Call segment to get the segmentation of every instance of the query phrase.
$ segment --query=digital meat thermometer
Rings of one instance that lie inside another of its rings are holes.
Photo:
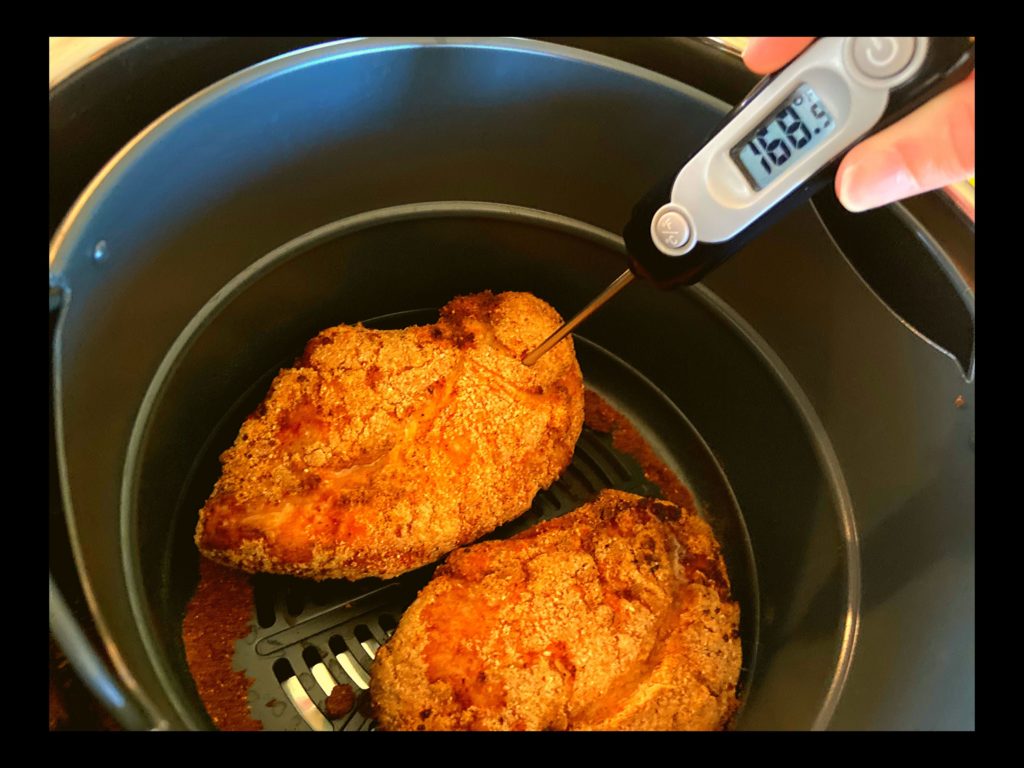
[[[694,284],[778,220],[832,181],[844,153],[855,143],[893,123],[944,90],[965,78],[974,67],[974,45],[970,38],[934,37],[832,37],[819,39],[782,70],[763,79],[724,119],[708,140],[687,159],[681,170],[663,180],[635,206],[623,233],[630,267],[595,299],[523,359],[531,365],[638,275],[665,287]]]

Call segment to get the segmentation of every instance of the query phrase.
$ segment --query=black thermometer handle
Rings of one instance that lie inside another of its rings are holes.
[[[720,242],[699,242],[689,252],[681,256],[668,256],[655,246],[651,231],[652,220],[658,210],[671,200],[673,186],[679,171],[661,180],[635,207],[623,233],[632,271],[638,276],[649,279],[662,287],[696,283],[759,235],[833,181],[845,150],[730,239]],[[974,67],[974,44],[969,38],[929,37],[926,55],[914,76],[891,91],[886,109],[873,127],[853,142],[851,146],[900,119],[938,94],[966,78]],[[697,152],[743,112],[758,95],[779,76],[780,72],[764,78],[721,122],[709,135],[677,168],[685,167]]]

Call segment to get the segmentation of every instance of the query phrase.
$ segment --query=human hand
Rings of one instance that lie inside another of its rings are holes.
[[[975,170],[975,82],[973,70],[968,78],[940,94],[899,121],[854,146],[842,160],[835,181],[836,196],[849,211],[858,212],[877,207],[973,177]],[[743,56],[744,62],[754,73],[768,74],[784,66],[814,41],[812,37],[751,37]]]

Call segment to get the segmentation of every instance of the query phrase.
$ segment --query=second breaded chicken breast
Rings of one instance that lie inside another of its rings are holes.
[[[504,541],[485,542],[453,552],[405,613],[392,639],[379,651],[372,669],[371,693],[380,728],[388,730],[710,730],[723,728],[738,707],[736,692],[741,662],[738,605],[730,599],[728,575],[710,526],[694,514],[670,503],[615,491],[604,491],[590,504]]]
[[[279,372],[264,403],[245,421],[233,446],[222,454],[223,473],[199,515],[195,538],[200,551],[211,559],[252,572],[269,572],[315,578],[392,577],[434,561],[458,546],[468,543],[528,510],[537,491],[549,486],[569,463],[583,424],[583,380],[570,338],[562,342],[530,368],[520,360],[561,324],[561,317],[547,303],[527,293],[486,293],[456,298],[443,308],[437,324],[396,330],[372,330],[358,325],[328,328],[311,341],[296,366]]]

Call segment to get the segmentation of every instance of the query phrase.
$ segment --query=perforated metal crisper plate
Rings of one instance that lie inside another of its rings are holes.
[[[318,582],[279,576],[253,576],[255,616],[253,633],[237,644],[234,665],[255,679],[249,694],[252,713],[269,730],[371,730],[375,727],[369,715],[370,668],[377,649],[388,640],[403,612],[434,573],[437,562],[391,580],[366,579],[355,582],[338,581]],[[593,498],[602,489],[613,488],[643,495],[660,495],[658,487],[646,480],[636,460],[612,447],[611,438],[585,427],[570,465],[549,489],[538,494],[529,512],[491,532],[485,539],[507,538],[547,519],[559,517]],[[332,721],[327,715],[326,699],[336,685],[350,686],[356,699],[350,712]]]

